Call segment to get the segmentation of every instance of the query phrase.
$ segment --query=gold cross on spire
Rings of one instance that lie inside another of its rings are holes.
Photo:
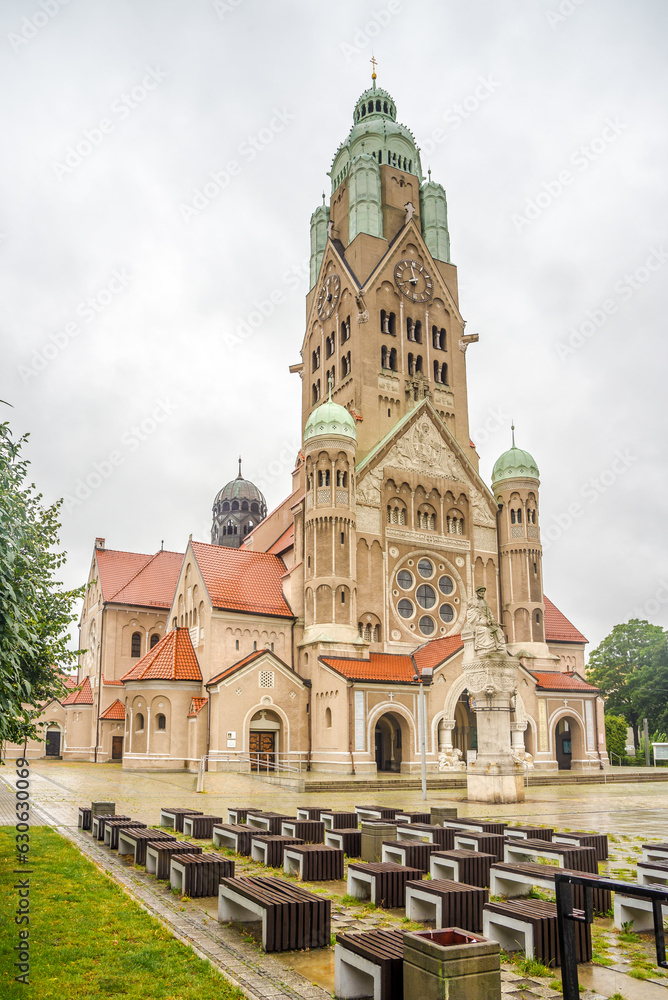
[[[372,74],[372,79],[375,80],[376,78],[376,67],[377,61],[373,55],[370,61],[371,61],[373,69]]]

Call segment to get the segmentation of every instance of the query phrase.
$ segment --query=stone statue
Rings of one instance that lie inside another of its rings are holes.
[[[457,771],[466,770],[466,764],[462,759],[462,751],[455,747],[449,747],[444,751],[439,753],[438,762],[438,767],[439,771],[457,770]]]
[[[468,602],[466,616],[468,625],[473,635],[475,653],[482,655],[498,652],[505,652],[505,638],[500,624],[494,619],[490,607],[485,598],[486,587],[478,586],[476,590],[476,596]]]
[[[511,755],[513,760],[517,763],[527,767],[527,769],[533,769],[534,766],[533,761],[533,757],[529,752],[522,748],[515,748]]]

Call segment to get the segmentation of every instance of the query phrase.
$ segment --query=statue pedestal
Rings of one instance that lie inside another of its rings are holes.
[[[510,755],[479,753],[475,762],[467,770],[467,798],[471,801],[491,803],[502,803],[523,802],[525,798],[524,777],[524,769],[517,765]]]

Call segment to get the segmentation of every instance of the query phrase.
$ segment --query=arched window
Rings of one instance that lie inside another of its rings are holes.
[[[239,502],[235,499],[232,503],[232,511],[238,511],[239,509]]]
[[[350,316],[348,316],[346,320],[342,321],[341,326],[341,345],[350,337]]]
[[[131,656],[134,658],[139,658],[141,655],[141,632],[135,632],[132,634],[131,645]]]
[[[325,728],[332,728],[332,715],[331,708],[327,707],[325,710]]]
[[[158,730],[166,730],[166,718],[164,714],[160,713],[156,717],[156,726]]]
[[[415,361],[415,373],[423,373],[423,357],[417,354]]]
[[[135,732],[139,732],[143,731],[144,727],[144,717],[142,713],[138,713],[135,717],[136,721]]]
[[[230,508],[230,505],[228,501],[225,501],[222,506],[222,511],[225,512],[229,512]]]
[[[330,470],[320,470],[318,473],[318,484],[320,487],[325,486],[330,486]]]
[[[395,313],[381,309],[381,332],[386,335],[395,336],[396,334],[396,318]]]
[[[464,534],[464,520],[462,514],[458,511],[450,511],[446,517],[446,532],[449,534],[455,534],[460,535]]]
[[[381,348],[381,368],[385,369],[389,368],[389,349],[384,344]]]
[[[392,348],[390,352],[390,356],[389,365],[390,370],[395,372],[398,370],[397,365],[398,364],[397,359],[397,348]]]
[[[337,487],[347,487],[347,474],[345,471],[337,470],[336,476],[337,482]]]
[[[415,366],[414,355],[410,352],[407,359],[408,367],[408,372],[409,376],[413,376],[415,372]]]
[[[150,638],[150,649],[153,649],[155,646],[160,640],[160,635],[156,633],[153,633]]]
[[[320,348],[316,349],[318,350],[313,351],[312,356],[312,371],[316,371],[319,367],[320,363]]]
[[[433,507],[428,504],[423,504],[418,508],[417,517],[417,525],[418,529],[433,531],[436,531],[436,513]]]
[[[389,524],[406,525],[406,508],[404,503],[396,497],[389,502],[387,509],[387,523]]]
[[[414,325],[414,339],[417,344],[422,344],[422,324],[420,320],[417,320]]]

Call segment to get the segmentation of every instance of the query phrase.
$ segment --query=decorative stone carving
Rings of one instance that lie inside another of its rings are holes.
[[[513,761],[529,769],[533,769],[534,766],[533,761],[533,756],[523,748],[515,748],[511,756]]]
[[[489,605],[485,599],[486,588],[479,586],[476,590],[476,596],[470,599],[467,605],[467,627],[472,632],[474,653],[482,655],[495,651],[505,652],[505,638],[501,626],[495,621]]]
[[[382,469],[371,469],[358,480],[356,492],[358,503],[380,507],[381,493]]]
[[[466,771],[466,764],[462,759],[462,751],[455,747],[450,747],[443,752],[439,753],[438,760],[438,771]]]

